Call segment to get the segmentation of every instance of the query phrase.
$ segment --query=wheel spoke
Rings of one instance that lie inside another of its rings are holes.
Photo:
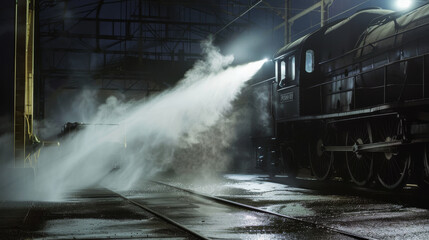
[[[284,145],[280,147],[280,152],[281,158],[280,156],[281,169],[283,174],[287,174],[290,177],[295,178],[299,167],[296,162],[294,151],[292,146]]]
[[[394,153],[382,153],[375,155],[377,156],[378,170],[377,177],[379,181],[385,188],[390,189],[396,189],[402,187],[405,183],[407,177],[408,169],[410,162],[410,154],[403,149],[399,149]],[[376,142],[384,142],[393,141],[400,138],[401,131],[400,130],[400,123],[399,119],[393,118],[388,119],[384,119],[377,123]]]
[[[320,180],[324,180],[329,177],[333,162],[333,154],[330,152],[323,151],[320,156],[320,143],[323,145],[329,145],[335,142],[333,136],[331,136],[333,131],[329,131],[329,129],[326,129],[319,134],[319,138],[312,142],[309,147],[310,161],[310,166],[314,175]]]
[[[425,190],[429,190],[429,148],[429,144],[426,144],[421,150],[423,160],[418,162],[421,162],[420,168],[418,174],[419,172],[419,187],[420,187]]]
[[[372,153],[361,152],[357,153],[351,152],[346,152],[346,162],[350,177],[355,184],[362,186],[368,184],[372,176],[372,172],[373,160]],[[352,127],[354,128],[347,133],[346,142],[346,146],[351,146],[355,144],[367,144],[372,142],[371,128],[367,123],[363,123]]]

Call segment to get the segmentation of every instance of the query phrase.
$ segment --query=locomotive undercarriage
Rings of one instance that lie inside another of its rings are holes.
[[[300,167],[309,167],[313,175],[320,180],[325,180],[335,176],[346,180],[350,180],[359,186],[368,186],[374,183],[378,183],[386,189],[397,189],[402,187],[407,183],[416,183],[422,188],[429,188],[429,122],[418,118],[413,115],[393,113],[372,115],[355,119],[351,118],[339,120],[326,119],[322,120],[307,121],[284,124],[279,124],[277,131],[285,133],[278,138],[279,161],[278,168],[283,168],[288,175],[295,176]]]

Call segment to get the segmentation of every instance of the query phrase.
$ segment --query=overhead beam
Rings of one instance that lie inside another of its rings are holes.
[[[327,14],[328,16],[328,7],[332,4],[334,0],[322,0],[314,4],[308,8],[295,15],[292,17],[289,16],[288,9],[290,9],[290,0],[285,0],[285,21],[273,28],[274,32],[275,31],[283,27],[285,27],[285,36],[288,35],[290,36],[290,29],[293,24],[295,21],[320,8],[321,16],[321,26],[325,25],[328,19]],[[287,44],[291,40],[287,41],[288,38],[285,37],[285,41]]]
[[[71,21],[92,21],[96,22],[97,21],[101,23],[102,22],[125,23],[131,23],[154,24],[159,24],[180,25],[203,26],[217,27],[222,26],[223,26],[223,24],[212,22],[214,23],[210,23],[183,21],[162,20],[143,18],[139,20],[140,19],[126,19],[104,18],[98,18],[81,17],[83,18],[75,17],[66,17],[64,20]],[[43,19],[41,23],[41,27],[51,24],[55,24],[62,23],[63,19],[51,22],[48,21],[51,19]],[[239,26],[246,26],[249,24],[238,23]]]
[[[89,39],[93,39],[97,37],[102,40],[120,40],[125,41],[123,40],[136,41],[142,38],[140,37],[119,35],[104,35],[90,34],[63,32],[41,32],[39,36],[44,38],[49,37],[56,37],[54,38],[62,37],[68,38]],[[195,38],[193,39],[181,37],[174,38],[158,37],[145,37],[146,40],[154,41],[177,42],[189,42],[201,44],[201,39]],[[102,49],[101,47],[100,50]]]
[[[137,55],[141,53],[146,56],[183,56],[195,58],[201,58],[201,54],[195,53],[189,53],[171,52],[167,52],[145,51],[141,52],[138,50],[108,50],[108,49],[97,52],[91,49],[75,48],[42,48],[43,51],[51,53],[82,53],[103,54],[108,54],[123,55],[127,53],[127,54],[132,55]]]
[[[322,6],[322,2],[324,1],[321,1],[304,10],[290,18],[289,18],[288,22],[292,24],[298,19],[308,14],[313,11],[314,11]]]

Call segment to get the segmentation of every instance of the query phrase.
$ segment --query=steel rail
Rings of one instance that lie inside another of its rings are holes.
[[[110,191],[126,201],[146,211],[171,224],[198,238],[205,240],[211,239],[207,237],[186,227],[183,225],[164,215],[139,203],[126,197],[125,196],[110,189],[106,188],[106,190]]]
[[[368,237],[345,231],[331,227],[315,222],[305,220],[290,216],[262,209],[249,205],[233,201],[218,197],[196,192],[191,190],[182,188],[158,181],[150,180],[150,182],[156,183],[162,185],[175,189],[213,201],[224,204],[240,208],[253,211],[267,214],[272,215],[283,218],[288,219],[307,224],[314,226],[314,227],[323,229],[356,239],[365,240],[372,240],[375,238]]]
[[[24,224],[26,224],[31,211],[34,207],[34,202],[31,202],[31,203],[24,218],[22,222]]]

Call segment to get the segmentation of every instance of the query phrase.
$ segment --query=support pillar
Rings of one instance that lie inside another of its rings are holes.
[[[14,91],[14,166],[18,168],[26,167],[26,160],[25,160],[30,153],[26,151],[26,145],[31,143],[33,136],[33,90],[34,56],[33,52],[34,40],[34,18],[35,0],[16,0],[15,27],[15,58]]]
[[[322,27],[327,23],[328,17],[328,10],[329,6],[328,4],[332,3],[332,1],[326,0],[321,0],[321,27]]]
[[[291,0],[285,0],[285,22],[284,37],[285,45],[291,42],[291,26],[292,24],[290,22],[290,12]]]

